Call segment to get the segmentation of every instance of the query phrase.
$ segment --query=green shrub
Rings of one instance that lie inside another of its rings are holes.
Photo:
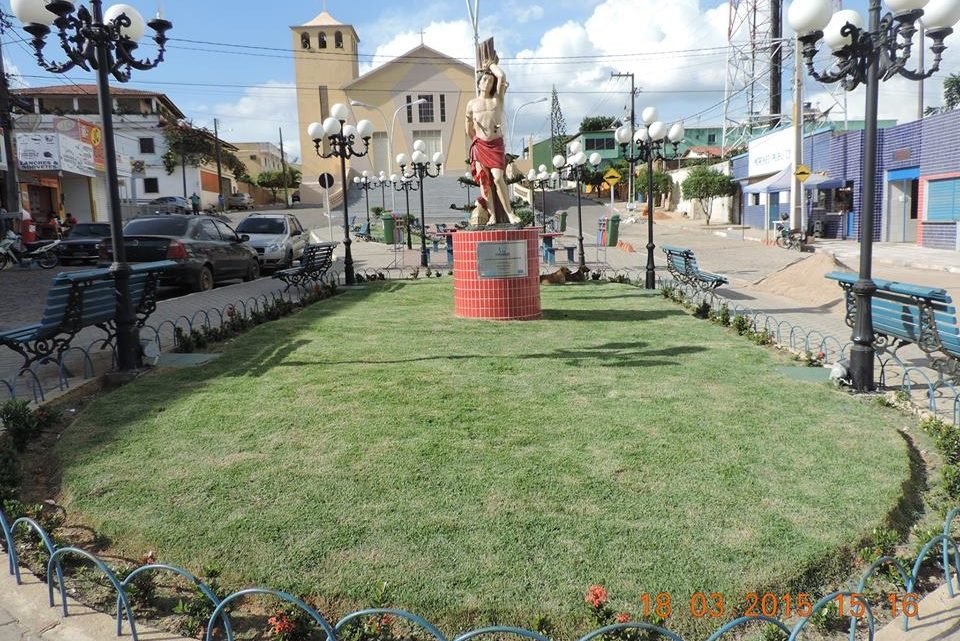
[[[18,452],[23,452],[26,448],[28,442],[38,435],[40,430],[40,425],[36,415],[31,409],[28,402],[20,400],[9,400],[0,407],[0,422],[11,440],[14,449]]]
[[[9,436],[3,435],[0,439],[0,505],[13,499],[17,496],[19,490],[21,478],[21,474],[19,462],[14,449],[12,441]]]
[[[751,329],[751,323],[746,317],[740,314],[736,314],[733,319],[732,325],[735,331],[741,336],[747,334]]]

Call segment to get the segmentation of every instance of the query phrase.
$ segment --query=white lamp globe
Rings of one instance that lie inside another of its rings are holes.
[[[573,163],[578,166],[584,165],[586,161],[586,156],[583,151],[579,151],[573,158]]]
[[[922,20],[928,31],[937,30],[953,27],[960,21],[960,0],[931,0],[926,6]]]
[[[426,145],[424,141],[418,139],[414,141],[413,146],[413,150],[418,151],[425,152],[426,149]]]
[[[353,125],[348,124],[343,127],[343,135],[347,138],[354,137],[357,133],[357,128]]]
[[[314,141],[317,140],[322,139],[325,133],[325,130],[322,124],[318,122],[314,122],[309,125],[307,130],[309,138]]]
[[[535,180],[537,175],[535,170],[531,168],[528,172],[527,174],[527,178],[530,182],[531,181]]]
[[[588,160],[591,165],[595,167],[601,163],[602,159],[599,153],[595,152],[590,155]]]
[[[791,28],[799,35],[805,35],[813,32],[822,31],[830,21],[833,11],[831,0],[794,0],[788,11],[787,21]]]
[[[344,121],[348,118],[349,114],[349,110],[343,103],[337,103],[332,106],[331,111],[331,116],[339,120]]]
[[[539,173],[543,173],[545,172],[547,168],[545,164],[541,164],[540,166],[539,164],[538,171]]]
[[[667,135],[668,139],[671,143],[678,143],[682,141],[685,135],[685,131],[682,123],[674,123],[670,128]]]
[[[396,173],[392,173],[394,174],[391,174],[390,179],[391,182],[397,182],[398,180],[398,176]]]
[[[668,131],[667,125],[661,121],[656,121],[650,125],[649,132],[651,139],[658,142],[666,138]]]
[[[361,174],[363,178],[367,178],[370,175],[368,170],[363,170]]]
[[[615,134],[615,138],[618,144],[626,144],[630,143],[632,136],[631,127],[627,125],[623,125],[616,130]]]
[[[433,155],[432,159],[434,164],[439,165],[443,163],[444,159],[444,155],[443,153],[438,151]]]
[[[118,4],[107,8],[103,15],[105,23],[111,22],[123,14],[125,14],[131,23],[129,27],[122,27],[120,30],[121,35],[137,43],[143,37],[146,26],[145,22],[141,14],[133,7],[127,4]]]
[[[369,120],[363,119],[365,120],[360,120],[357,124],[357,130],[359,134],[362,138],[368,138],[372,136],[374,129],[373,123]]]
[[[396,163],[400,166],[405,166],[407,163],[407,158],[406,154],[402,153],[401,153],[396,156]]]
[[[413,163],[420,164],[425,164],[428,160],[426,153],[420,150],[416,150],[412,155],[412,159]]]
[[[886,0],[886,4],[894,14],[899,14],[923,8],[930,0]]]
[[[380,178],[378,179],[382,181],[386,180],[386,174],[384,171],[380,171],[378,177]]]
[[[353,178],[353,182],[356,184],[360,184],[361,180],[362,179],[358,176],[356,176]]]
[[[841,10],[834,13],[830,21],[824,29],[824,41],[830,49],[835,51],[844,48],[852,43],[851,37],[841,35],[841,29],[848,23],[858,28],[863,28],[863,21],[860,15],[856,11],[850,10]]]
[[[641,118],[642,122],[646,125],[650,125],[657,120],[658,116],[657,108],[652,107],[647,107],[642,110],[641,114]]]
[[[547,173],[545,172],[541,172],[537,175],[537,179],[541,181],[546,181],[549,177]]]
[[[559,177],[559,173],[555,171],[550,174],[550,179],[554,181],[556,181]]]
[[[649,129],[645,127],[638,130],[636,134],[636,138],[637,142],[642,143],[649,141],[650,137],[648,130]]]
[[[552,164],[554,168],[558,169],[562,167],[566,164],[566,160],[563,156],[558,154],[554,156],[552,160]]]
[[[322,126],[326,135],[335,135],[340,133],[342,127],[341,122],[337,119],[333,117],[329,117],[325,119]]]
[[[569,144],[569,151],[570,155],[575,155],[580,152],[582,147],[580,142],[576,141]]]
[[[57,16],[45,8],[49,0],[11,0],[11,9],[15,16],[24,24],[40,24],[48,26],[51,25]]]

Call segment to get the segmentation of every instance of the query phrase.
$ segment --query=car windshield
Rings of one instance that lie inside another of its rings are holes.
[[[254,234],[267,234],[276,235],[285,233],[285,225],[283,219],[271,218],[248,218],[241,222],[237,229],[237,233]]]
[[[71,230],[69,236],[71,238],[87,237],[96,238],[102,238],[110,236],[110,229],[109,225],[97,224],[76,224]]]
[[[189,223],[188,219],[176,217],[178,218],[150,218],[137,220],[133,220],[127,223],[123,231],[125,236],[146,235],[151,235],[177,237],[181,237],[185,236]]]

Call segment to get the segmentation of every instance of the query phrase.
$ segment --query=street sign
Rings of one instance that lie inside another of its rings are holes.
[[[604,174],[603,179],[605,183],[612,187],[619,183],[622,177],[620,173],[613,168],[611,168]]]
[[[802,183],[806,181],[812,174],[811,169],[805,165],[799,165],[793,175]]]
[[[332,174],[328,173],[324,173],[319,176],[319,183],[322,188],[327,189],[331,188],[334,183],[334,178]]]

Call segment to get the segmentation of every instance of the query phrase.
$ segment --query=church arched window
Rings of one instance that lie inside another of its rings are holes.
[[[335,31],[335,47],[339,49],[344,48],[343,41],[343,36],[341,31]]]
[[[319,49],[323,49],[327,48],[326,33],[321,31],[318,36],[319,40]]]
[[[310,49],[311,47],[310,36],[308,32],[304,32],[300,34],[301,44],[301,49]]]

